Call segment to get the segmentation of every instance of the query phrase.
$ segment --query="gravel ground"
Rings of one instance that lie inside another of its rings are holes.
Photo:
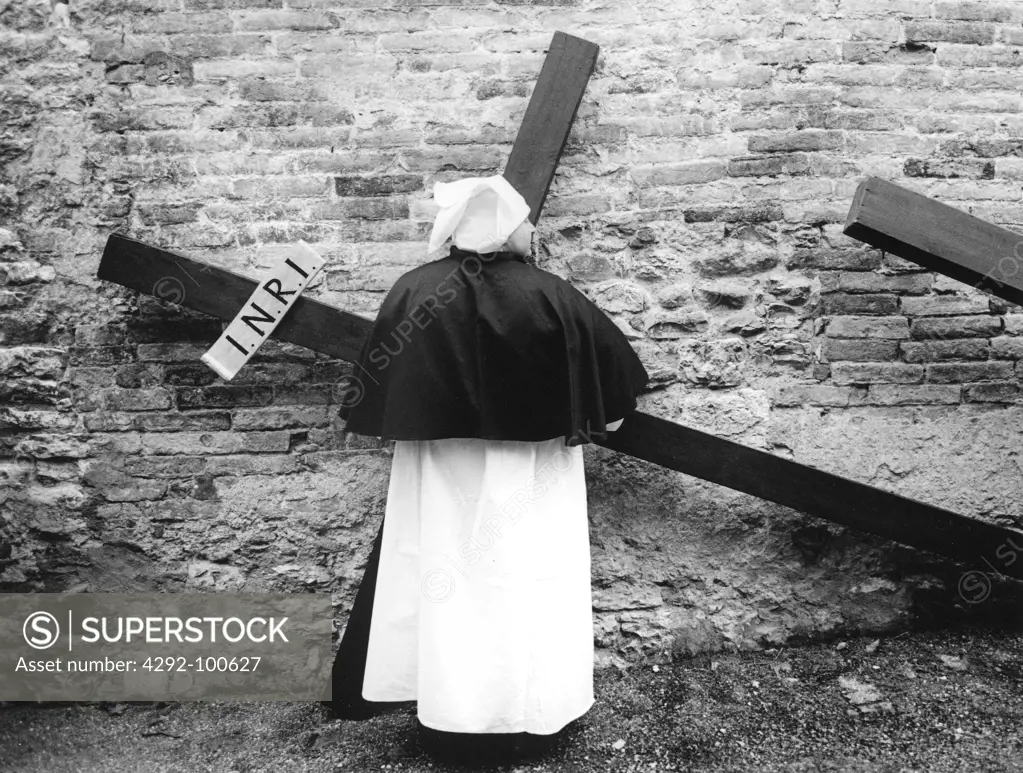
[[[0,770],[24,773],[163,771],[421,771],[494,770],[517,771],[797,771],[801,773],[891,771],[1023,771],[1023,637],[1019,633],[947,632],[906,634],[877,640],[867,638],[754,653],[726,654],[597,674],[597,705],[556,739],[553,748],[487,765],[458,763],[425,751],[411,705],[362,723],[331,720],[318,704],[251,703],[12,705],[0,709]]]

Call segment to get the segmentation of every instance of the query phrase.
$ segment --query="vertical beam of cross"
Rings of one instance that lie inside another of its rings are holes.
[[[594,69],[599,48],[593,43],[556,31],[534,89],[503,175],[526,200],[530,207],[529,219],[535,225],[538,221],[588,81]]]

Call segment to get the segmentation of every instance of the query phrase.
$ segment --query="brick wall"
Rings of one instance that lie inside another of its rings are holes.
[[[542,267],[570,279],[617,320],[654,376],[643,409],[879,486],[1006,524],[1021,523],[1021,310],[841,236],[854,188],[867,174],[885,177],[1009,227],[1020,224],[1023,169],[1023,3],[933,0],[737,0],[726,3],[459,2],[290,0],[0,1],[3,102],[0,112],[0,377],[4,493],[0,507],[0,587],[6,590],[222,589],[331,590],[342,622],[385,499],[390,449],[342,433],[332,386],[348,366],[297,347],[271,343],[228,385],[197,360],[222,329],[219,323],[95,278],[103,243],[114,230],[257,277],[297,239],[309,241],[330,263],[308,294],[371,317],[394,278],[424,260],[434,181],[501,172],[553,30],[562,29],[600,43],[602,52],[542,220]],[[594,551],[594,596],[601,659],[767,645],[846,632],[899,630],[957,604],[957,566],[593,447],[586,448]]]

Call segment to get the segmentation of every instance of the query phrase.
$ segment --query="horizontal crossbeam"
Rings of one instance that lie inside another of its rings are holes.
[[[1023,532],[1011,530],[904,497],[640,412],[634,412],[603,445],[613,450],[888,539],[977,565],[994,555],[1010,539],[1023,546]],[[229,322],[257,285],[255,280],[115,234],[109,238],[99,267],[99,277],[141,292],[160,296],[166,287],[186,286],[180,298],[171,298],[181,305]],[[301,298],[278,327],[274,336],[350,362],[356,361],[373,323],[310,298]],[[1023,560],[1004,569],[1005,575],[1023,579]]]
[[[844,234],[1017,304],[1023,304],[1023,235],[988,222],[948,205],[878,177],[870,177],[861,183],[856,191],[845,225]]]
[[[169,252],[119,234],[113,234],[108,239],[97,273],[98,278],[120,284],[184,307],[230,322],[251,296],[257,285],[256,281],[235,272]],[[295,303],[273,333],[274,338],[297,344],[349,362],[357,361],[362,341],[367,337],[372,323],[363,318],[338,309],[303,295]]]

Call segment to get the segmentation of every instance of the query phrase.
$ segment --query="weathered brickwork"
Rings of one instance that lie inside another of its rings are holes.
[[[329,260],[309,295],[370,317],[397,276],[425,260],[433,182],[501,172],[553,30],[562,29],[600,43],[601,55],[541,221],[541,267],[569,279],[609,313],[634,344],[653,378],[642,409],[879,486],[1009,525],[1023,523],[1023,310],[841,235],[855,186],[867,175],[883,176],[997,223],[1023,229],[1023,3],[931,0],[748,0],[719,4],[547,0],[444,3],[440,0],[95,0],[0,2],[3,103],[0,109],[0,476],[0,590],[225,589],[330,590],[342,622],[385,501],[390,448],[342,432],[334,386],[349,366],[301,348],[272,342],[229,384],[198,361],[221,331],[220,323],[95,278],[103,243],[114,230],[257,277],[300,238]],[[586,451],[592,519],[595,616],[601,660],[763,646],[851,631],[897,630],[955,604],[961,567],[590,446]]]

